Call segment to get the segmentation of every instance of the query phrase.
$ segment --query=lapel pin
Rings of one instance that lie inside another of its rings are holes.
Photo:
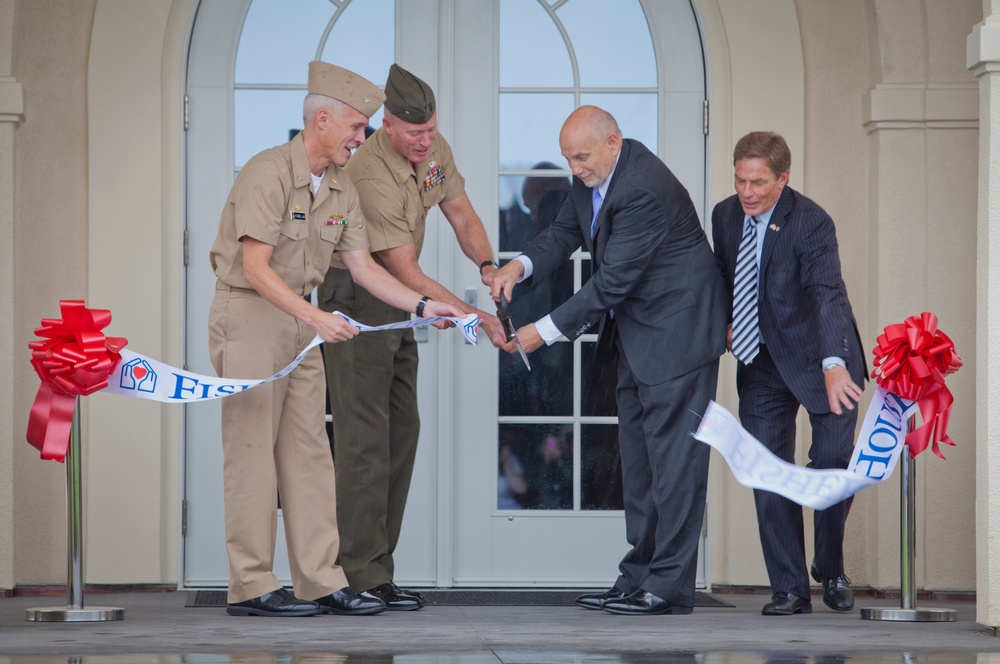
[[[775,224],[771,223],[773,224],[770,224],[769,229],[776,232],[779,231],[780,231],[780,227]]]

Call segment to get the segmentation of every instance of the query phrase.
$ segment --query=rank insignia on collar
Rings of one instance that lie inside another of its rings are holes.
[[[330,226],[338,225],[345,226],[347,225],[347,221],[344,214],[340,213],[333,213],[325,223],[325,225]]]

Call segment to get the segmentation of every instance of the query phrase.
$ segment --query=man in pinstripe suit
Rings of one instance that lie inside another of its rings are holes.
[[[809,466],[815,468],[846,468],[852,453],[857,410],[867,369],[857,327],[842,278],[834,222],[816,203],[787,186],[791,155],[784,138],[771,132],[753,132],[739,140],[734,151],[736,194],[719,203],[713,211],[714,252],[735,306],[726,340],[738,360],[737,381],[740,420],[746,429],[779,457],[794,464],[796,415],[801,404],[808,412],[813,432]],[[755,489],[755,501],[764,556],[773,596],[763,609],[765,616],[811,613],[809,574],[806,567],[802,507],[776,494]],[[844,572],[843,535],[851,498],[814,514],[815,553],[810,572],[823,585],[823,602],[836,611],[853,609],[853,593]]]

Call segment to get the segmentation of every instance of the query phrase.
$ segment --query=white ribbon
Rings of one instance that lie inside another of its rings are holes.
[[[694,437],[718,450],[726,460],[738,482],[745,486],[774,492],[804,506],[819,510],[825,509],[891,476],[904,446],[908,420],[918,409],[917,402],[904,399],[878,386],[866,413],[849,466],[846,470],[805,468],[781,460],[742,427],[735,416],[712,400]]]
[[[108,386],[100,391],[144,399],[170,403],[187,403],[222,398],[287,376],[302,360],[311,349],[324,342],[321,337],[316,336],[291,363],[270,377],[263,379],[232,379],[198,374],[179,369],[125,348],[121,352],[121,361],[108,378]],[[469,342],[475,345],[477,341],[478,315],[471,314],[463,318],[453,317],[428,317],[375,326],[370,326],[360,323],[338,311],[333,313],[342,317],[361,332],[419,327],[447,320],[455,323]]]

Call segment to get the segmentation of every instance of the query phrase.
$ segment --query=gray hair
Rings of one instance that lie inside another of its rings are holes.
[[[311,93],[305,97],[303,104],[303,118],[304,126],[309,126],[319,110],[324,109],[328,110],[333,115],[338,116],[346,105],[342,102],[334,98],[319,94]]]

